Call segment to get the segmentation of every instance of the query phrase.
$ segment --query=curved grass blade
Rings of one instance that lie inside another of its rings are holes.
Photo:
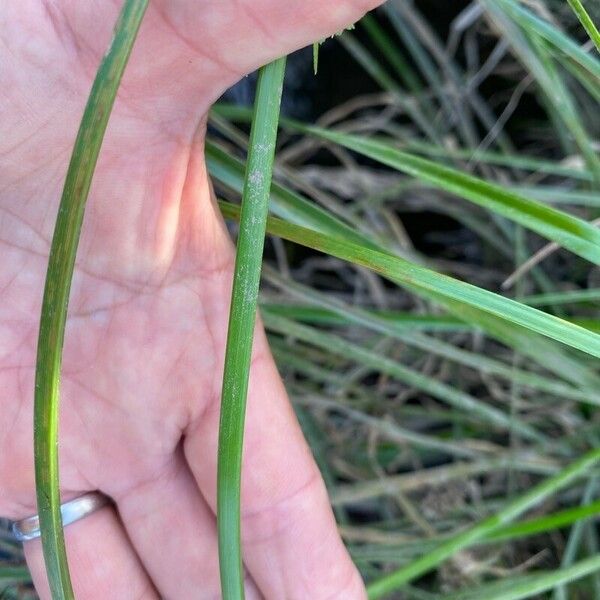
[[[591,224],[525,195],[518,190],[508,189],[397,148],[395,141],[377,140],[311,126],[289,119],[282,119],[281,123],[289,130],[303,132],[335,143],[435,187],[468,200],[532,230],[596,264],[600,264],[600,231]],[[289,197],[290,193],[282,186],[278,186],[278,196],[285,198],[285,204],[275,212],[280,217],[293,220],[288,211],[293,207],[296,212],[301,205],[304,212],[312,206],[296,194],[294,199]],[[219,115],[243,121],[248,119],[248,109],[220,105],[212,109]],[[211,160],[209,166],[216,177],[230,183],[232,174],[224,169],[225,157],[221,156],[219,161]],[[555,173],[574,175],[572,170],[560,170],[560,165],[553,165],[532,159],[523,163],[529,167],[550,170],[555,166]],[[215,159],[224,152],[212,144],[210,152],[215,153]],[[324,210],[311,207],[311,211],[320,211],[319,220],[325,221]],[[414,150],[423,151],[433,147],[419,144]],[[298,224],[316,228],[314,222],[303,221]],[[441,155],[441,152],[431,151],[432,155]],[[233,165],[226,165],[230,171]],[[228,157],[229,162],[236,161]],[[330,228],[331,233],[337,232]]]
[[[597,389],[600,384],[600,379],[595,371],[577,356],[554,343],[543,333],[539,335],[533,335],[531,330],[518,325],[510,325],[505,318],[468,305],[463,302],[446,299],[442,295],[431,292],[423,292],[420,296],[427,296],[433,301],[443,306],[453,314],[464,320],[471,322],[496,339],[537,363],[544,369],[555,373],[562,379],[571,383],[582,390]],[[578,320],[576,324],[587,330],[592,328]]]
[[[223,381],[218,456],[218,474],[217,513],[222,594],[224,600],[243,599],[244,593],[240,527],[240,494],[243,438],[247,392],[261,268],[277,132],[285,66],[285,57],[261,68],[257,90],[244,187],[229,324]]]
[[[302,131],[343,146],[373,160],[433,185],[445,191],[466,199],[484,208],[509,219],[551,240],[596,264],[600,264],[600,231],[590,224],[580,219],[509,190],[497,185],[397,149],[390,143],[313,127],[299,126]]]
[[[63,347],[69,295],[85,206],[93,174],[108,121],[120,81],[149,0],[126,0],[116,25],[111,45],[100,65],[83,116],[67,174],[51,247],[43,301],[37,356],[34,411],[34,442],[36,489],[42,541],[47,573],[53,599],[72,599],[73,593],[67,562],[60,509],[58,450],[59,391]]]
[[[463,306],[468,309],[472,307],[503,321],[513,323],[525,329],[532,330],[596,357],[600,357],[600,336],[579,326],[502,296],[427,269],[395,256],[363,247],[270,217],[267,222],[267,231],[271,234],[370,269],[396,284],[420,290],[426,295],[438,297]],[[221,210],[225,217],[239,219],[239,208],[229,203],[220,202]]]
[[[580,0],[568,0],[569,3],[573,11],[576,15],[585,29],[588,35],[593,42],[599,52],[600,52],[600,33]]]
[[[533,519],[523,521],[503,527],[491,533],[486,539],[491,543],[516,539],[536,535],[561,528],[592,518],[597,518],[600,514],[600,499],[589,504],[578,506]]]
[[[374,582],[367,587],[369,600],[375,600],[399,589],[411,581],[432,569],[448,558],[481,540],[504,525],[512,521],[527,510],[531,508],[584,474],[600,460],[600,449],[595,449],[573,463],[558,474],[546,480],[515,500],[510,503],[496,514],[483,520],[478,524],[460,533],[443,543],[431,552],[396,571]]]

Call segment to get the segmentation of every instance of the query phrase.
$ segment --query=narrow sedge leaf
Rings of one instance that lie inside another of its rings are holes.
[[[525,329],[532,330],[596,357],[600,357],[600,336],[579,326],[496,294],[414,264],[404,259],[326,235],[273,218],[268,218],[267,231],[274,235],[367,268],[371,269],[396,284],[410,287],[462,305],[468,308],[473,307],[500,320],[511,322]],[[220,202],[221,210],[226,218],[239,218],[239,208],[229,203]]]
[[[558,474],[547,479],[526,493],[510,503],[496,514],[482,521],[478,524],[460,533],[443,543],[431,552],[396,571],[374,582],[368,586],[368,596],[370,600],[375,600],[401,588],[414,579],[426,573],[450,557],[481,540],[504,525],[512,521],[526,511],[544,500],[587,472],[600,460],[600,449],[595,449],[573,463]]]
[[[241,552],[240,515],[240,495],[243,437],[248,384],[267,216],[285,66],[286,59],[282,58],[260,69],[250,141],[241,212],[223,380],[218,456],[217,514],[222,595],[225,600],[242,600],[244,596],[244,577]]]
[[[58,452],[59,390],[66,317],[76,255],[86,202],[99,152],[118,87],[149,0],[126,0],[118,20],[110,47],[99,67],[82,120],[67,174],[51,247],[42,308],[37,354],[34,411],[34,450],[37,499],[43,549],[52,598],[56,600],[74,598],[68,567],[61,521]]]
[[[373,15],[369,13],[359,22],[369,35],[371,40],[378,48],[387,61],[394,67],[395,73],[402,81],[407,88],[416,95],[422,92],[423,86],[417,75],[410,64],[401,53],[397,43],[388,34]]]

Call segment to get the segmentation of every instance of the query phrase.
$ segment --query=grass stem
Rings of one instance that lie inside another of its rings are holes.
[[[242,203],[223,380],[218,459],[218,473],[217,514],[222,595],[225,600],[238,600],[244,597],[242,556],[241,558],[240,507],[242,454],[245,411],[263,251],[284,74],[286,60],[282,58],[264,67],[260,71],[255,103]]]
[[[118,19],[110,47],[99,67],[78,132],[66,178],[50,253],[42,309],[37,354],[34,411],[34,446],[36,489],[43,550],[51,593],[54,600],[74,598],[68,568],[60,509],[58,448],[59,395],[61,363],[69,296],[85,207],[95,167],[106,128],[119,85],[138,31],[148,4],[148,0],[126,0]]]

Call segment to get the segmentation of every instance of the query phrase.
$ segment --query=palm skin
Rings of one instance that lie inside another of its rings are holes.
[[[254,0],[157,0],[150,3],[111,117],[88,204],[71,297],[61,387],[60,462],[63,499],[99,489],[115,500],[115,504],[65,529],[76,598],[219,598],[215,519],[216,457],[220,389],[233,265],[233,249],[213,199],[203,160],[204,121],[209,105],[238,78],[274,58],[341,29],[378,4],[377,0]],[[121,1],[7,0],[0,14],[0,246],[0,515],[17,519],[36,513],[32,447],[32,413],[35,357],[42,291],[52,230],[69,156],[96,68],[108,44]],[[364,588],[337,535],[324,487],[297,425],[259,325],[256,336],[249,395],[242,498],[248,598],[364,598]],[[39,542],[27,542],[25,550],[40,596],[49,597]]]

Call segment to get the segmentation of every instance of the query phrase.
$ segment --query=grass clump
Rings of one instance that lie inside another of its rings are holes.
[[[370,92],[328,109],[314,125],[282,118],[282,143],[276,162],[267,232],[271,235],[260,305],[273,348],[328,486],[342,533],[365,578],[371,598],[595,598],[600,588],[597,553],[595,473],[597,436],[597,328],[598,200],[600,60],[569,6],[552,0],[530,4],[506,0],[470,4],[445,25],[420,12],[426,5],[389,2],[337,40],[369,81]],[[214,139],[208,163],[223,198],[235,200],[242,186],[235,155],[245,151],[245,129],[251,118],[246,109],[221,103],[213,110]],[[226,218],[239,219],[239,209],[224,201],[220,206]],[[326,48],[320,59],[321,78],[327,77]]]
[[[224,383],[219,454],[219,527],[224,598],[243,598],[239,526],[239,489],[246,389],[265,231],[270,235],[260,303],[273,348],[302,424],[327,483],[341,531],[367,583],[370,598],[600,598],[599,541],[594,521],[600,509],[596,492],[598,431],[600,320],[597,308],[600,241],[596,220],[600,185],[599,137],[600,72],[599,39],[592,9],[581,2],[482,0],[457,11],[448,26],[435,29],[419,3],[389,2],[336,41],[369,81],[371,92],[328,108],[315,125],[282,119],[281,148],[274,158],[285,59],[262,69],[254,112],[222,104],[212,112],[213,138],[207,145],[207,163],[223,199],[243,198],[242,209],[222,201],[224,217],[241,221]],[[146,4],[126,1],[113,45],[99,73],[73,156],[55,240],[67,253],[52,253],[42,323],[36,406],[36,455],[44,547],[54,598],[72,598],[60,523],[56,455],[57,387],[66,305],[85,200],[112,101]],[[1,550],[18,561],[0,567],[0,586],[10,598],[26,592],[17,549]]]

